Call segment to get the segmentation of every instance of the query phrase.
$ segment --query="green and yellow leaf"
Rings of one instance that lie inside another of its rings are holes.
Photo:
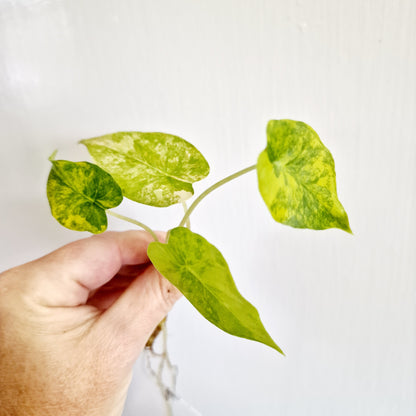
[[[278,351],[283,353],[264,328],[256,308],[247,301],[239,292],[235,284],[226,261],[218,249],[201,236],[183,227],[176,227],[169,232],[167,243],[152,242],[148,248],[148,256],[158,271],[180,290],[196,309],[209,321],[224,331],[234,335],[263,343]]]
[[[73,162],[62,160],[51,160],[52,165],[47,184],[47,195],[52,214],[64,227],[79,231],[88,231],[94,233],[102,233],[107,227],[107,218],[105,210],[119,205],[123,198],[121,189],[110,175],[99,167],[88,162]]]
[[[179,137],[162,133],[120,132],[82,141],[97,164],[111,174],[120,186],[125,197],[137,202],[153,206],[164,207],[186,200],[194,194],[192,183],[202,179],[209,174],[209,165],[201,153],[190,143]]]
[[[267,127],[267,147],[259,156],[257,166],[259,190],[274,219],[279,222],[297,228],[323,229],[336,228],[351,232],[347,215],[337,196],[334,160],[328,149],[324,146],[316,132],[309,126],[303,122],[290,120],[271,120]]]

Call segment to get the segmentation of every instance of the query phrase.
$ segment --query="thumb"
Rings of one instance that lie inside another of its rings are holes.
[[[126,364],[133,364],[145,346],[147,341],[155,328],[163,319],[171,309],[177,300],[182,296],[179,290],[174,286],[157,271],[151,263],[139,276],[138,275],[120,297],[104,312],[96,323],[97,330],[101,333],[110,331],[108,335],[111,335],[112,342],[110,348],[120,351],[121,345],[123,357],[127,360]]]
[[[124,265],[144,265],[148,263],[147,248],[152,239],[151,235],[142,231],[126,231],[124,232],[108,232],[73,242],[39,259],[16,268],[22,276],[17,283],[23,288],[27,295],[41,305],[53,307],[73,307],[85,304],[91,293],[111,280]]]

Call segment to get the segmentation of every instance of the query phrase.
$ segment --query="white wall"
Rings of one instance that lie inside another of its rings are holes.
[[[284,358],[265,346],[223,334],[197,314],[185,300],[180,301],[171,314],[169,322],[171,359],[179,366],[178,392],[204,415],[371,416],[414,415],[416,411],[415,309],[416,155],[416,2],[412,0],[221,0],[0,0],[0,185],[1,269],[32,259],[82,235],[62,228],[50,215],[45,195],[45,183],[49,167],[47,157],[58,147],[60,157],[85,158],[88,154],[74,144],[79,139],[121,130],[166,131],[188,139],[204,153],[211,166],[211,176],[195,187],[199,192],[223,176],[254,163],[265,144],[265,124],[271,118],[301,119],[314,127],[335,156],[339,195],[349,215],[354,237],[335,229],[322,232],[295,230],[273,222],[258,193],[254,173],[216,192],[193,215],[193,227],[223,251],[242,293],[258,307],[266,327],[288,356]],[[126,203],[119,211],[133,215],[156,228],[166,229],[177,224],[182,214],[177,206],[162,211]],[[147,394],[140,376],[134,382],[125,415],[159,415],[154,398]],[[127,229],[126,224],[110,219],[111,229]]]

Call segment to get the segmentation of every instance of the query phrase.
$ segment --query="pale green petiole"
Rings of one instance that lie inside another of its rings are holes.
[[[251,171],[256,169],[257,164],[255,164],[226,177],[213,185],[203,192],[191,205],[188,209],[184,200],[182,203],[185,213],[179,225],[181,227],[185,226],[190,229],[190,215],[201,201],[213,191],[226,183]],[[107,210],[106,212],[111,215],[118,218],[136,225],[142,228],[151,234],[155,240],[155,241],[159,241],[156,235],[152,229],[143,223],[138,221],[114,212]]]
[[[182,199],[182,204],[184,211],[185,216],[187,212],[188,211],[188,207],[187,206],[186,201],[183,201]],[[188,217],[186,221],[186,227],[189,229],[191,229],[190,219],[188,215]]]
[[[153,230],[149,227],[143,223],[112,211],[108,210],[105,212],[115,217],[125,221],[129,222],[142,228],[146,231],[151,234],[155,241],[159,242],[159,240],[157,236]]]
[[[210,187],[206,190],[194,201],[186,212],[179,225],[179,227],[183,227],[188,220],[191,214],[198,204],[208,195],[213,191],[228,182],[251,171],[256,169],[257,165],[256,164],[249,167],[239,171],[221,180]]]

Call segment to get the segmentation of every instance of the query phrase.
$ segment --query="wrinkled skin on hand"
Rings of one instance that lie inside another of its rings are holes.
[[[109,232],[74,242],[32,262],[17,267],[0,274],[0,416],[52,415],[93,416],[121,415],[132,373],[132,367],[155,327],[166,315],[180,295],[179,291],[158,273],[146,257],[147,246],[153,240],[149,234],[139,231]]]

